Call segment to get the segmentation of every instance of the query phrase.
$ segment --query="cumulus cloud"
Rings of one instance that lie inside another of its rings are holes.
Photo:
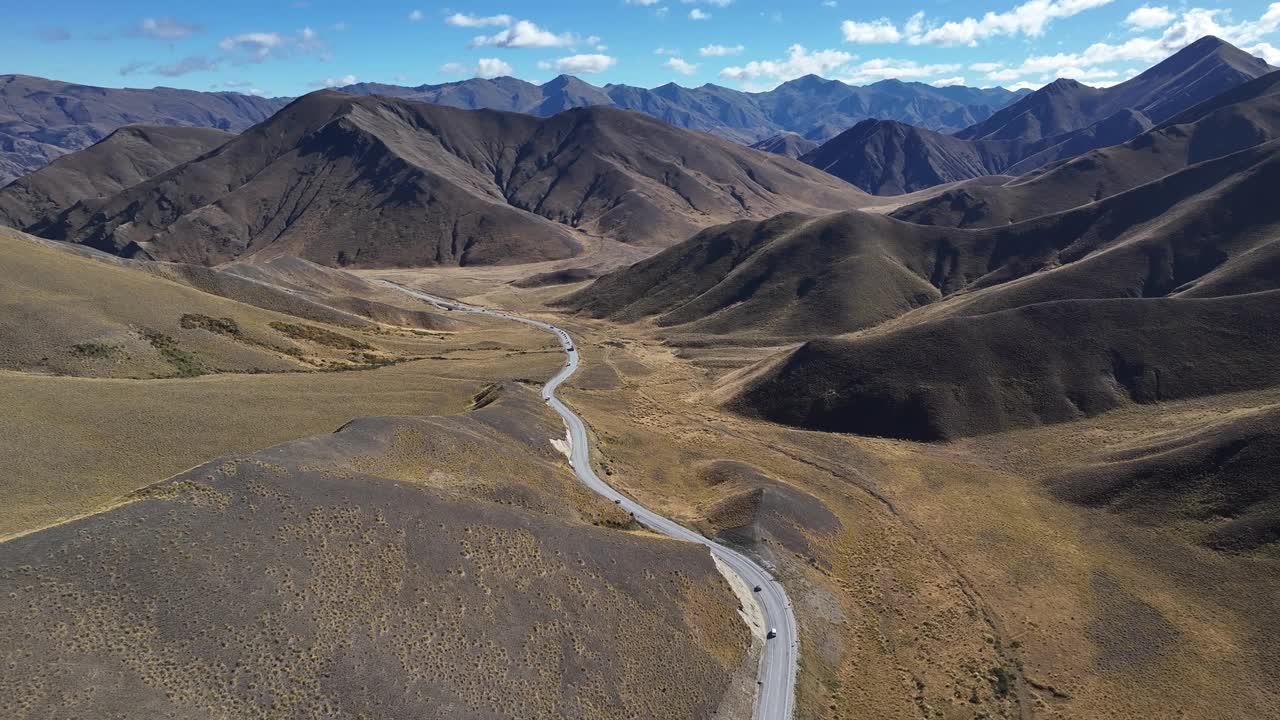
[[[712,17],[711,14],[704,11],[698,8],[695,8],[690,11],[689,16],[690,20],[708,20]]]
[[[968,17],[954,21],[929,22],[922,11],[912,15],[901,29],[886,18],[865,22],[847,20],[841,25],[846,42],[861,43],[894,43],[904,41],[914,45],[934,45],[943,46],[976,45],[979,41],[998,36],[1041,36],[1052,20],[1071,17],[1087,10],[1107,5],[1115,0],[1029,0],[1005,12],[988,12],[980,17]]]
[[[1147,30],[1164,27],[1170,24],[1177,16],[1166,7],[1160,6],[1154,7],[1145,5],[1130,12],[1124,22],[1134,29]]]
[[[229,52],[242,53],[249,61],[260,62],[266,59],[273,53],[286,47],[287,43],[285,37],[278,33],[270,32],[249,32],[229,36],[220,41],[219,46],[222,50]]]
[[[940,87],[961,86],[965,85],[965,78],[962,76],[958,76],[954,77],[937,79],[929,81],[930,84],[936,87]]]
[[[862,44],[885,43],[896,43],[902,39],[902,33],[886,17],[870,22],[859,22],[847,20],[841,24],[841,29],[846,42]]]
[[[456,62],[446,63],[440,67],[440,71],[446,75],[475,77],[488,79],[503,76],[508,76],[514,74],[514,68],[506,62],[498,58],[480,58],[474,66]]]
[[[537,48],[562,47],[573,45],[578,39],[571,33],[556,34],[541,28],[534,23],[526,20],[519,20],[506,29],[492,35],[475,37],[470,44],[474,47],[487,46],[510,48]]]
[[[311,82],[309,86],[319,88],[330,88],[346,86],[355,84],[359,82],[357,76],[350,74],[338,77],[330,77]]]
[[[869,60],[849,68],[840,75],[841,79],[854,84],[868,83],[888,79],[913,80],[921,80],[950,74],[960,70],[962,66],[957,64],[921,64],[914,61],[878,58]]]
[[[297,53],[316,56],[327,60],[329,55],[328,47],[311,27],[306,27],[291,36],[273,32],[253,32],[241,33],[223,38],[219,43],[219,48],[237,63],[259,63],[274,57],[281,57]]]
[[[513,66],[502,60],[497,58],[482,58],[477,61],[475,72],[476,77],[489,78],[512,75],[514,72]]]
[[[654,50],[654,54],[661,55],[678,55],[681,53],[677,50],[660,46]]]
[[[848,64],[856,57],[848,52],[830,49],[809,52],[803,45],[795,44],[789,47],[787,57],[783,59],[758,61],[752,61],[744,65],[724,68],[719,74],[724,77],[746,83],[752,83],[761,79],[780,82],[811,74],[825,75]]]
[[[686,76],[695,74],[697,70],[698,64],[690,63],[678,57],[670,57],[664,64],[664,66],[676,72]]]
[[[1097,85],[1110,84],[1133,72],[1119,73],[1106,67],[1111,64],[1134,62],[1152,64],[1160,61],[1206,35],[1214,35],[1256,54],[1265,53],[1270,46],[1258,41],[1280,28],[1280,2],[1274,2],[1256,19],[1231,24],[1223,11],[1194,8],[1185,11],[1156,37],[1146,36],[1131,38],[1121,43],[1096,43],[1077,53],[1061,53],[1028,57],[1021,64],[1003,65],[986,72],[987,79],[1003,83],[1017,82],[1018,86],[1041,86],[1057,77],[1068,77]],[[1013,83],[1004,85],[1013,89]]]
[[[538,68],[546,70],[554,70],[560,73],[579,74],[590,74],[602,72],[616,64],[616,58],[602,54],[579,54],[560,58],[552,61],[538,61]]]
[[[424,19],[425,15],[422,11],[418,9],[414,9],[408,13],[407,18],[410,22],[418,22]]]
[[[201,29],[199,25],[182,22],[172,17],[164,17],[152,18],[148,17],[143,19],[138,28],[138,34],[151,38],[170,41],[185,38],[197,32]]]
[[[475,28],[484,27],[506,27],[511,25],[513,21],[512,15],[502,14],[490,16],[477,16],[460,13],[455,13],[445,18],[447,24],[457,27]]]
[[[714,44],[699,48],[699,54],[704,57],[722,57],[736,55],[742,53],[745,49],[743,45],[729,46]]]
[[[1267,43],[1260,43],[1245,49],[1251,54],[1260,57],[1273,66],[1280,65],[1280,50],[1273,46]]]

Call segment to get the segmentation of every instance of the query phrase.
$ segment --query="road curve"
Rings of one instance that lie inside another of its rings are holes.
[[[482,314],[532,325],[553,332],[566,352],[567,362],[563,369],[543,386],[542,397],[564,420],[568,427],[571,441],[571,464],[581,482],[597,493],[621,506],[645,526],[670,537],[707,546],[712,554],[738,574],[749,587],[761,589],[754,594],[762,611],[767,627],[776,629],[777,637],[766,640],[758,674],[758,691],[754,715],[755,720],[790,720],[793,712],[798,650],[798,634],[794,613],[783,587],[767,570],[743,554],[711,540],[642,506],[613,488],[595,474],[589,456],[590,448],[584,421],[555,395],[556,388],[576,372],[579,365],[579,354],[569,334],[558,326],[506,312],[470,305],[424,293],[384,280],[391,287],[440,308]]]

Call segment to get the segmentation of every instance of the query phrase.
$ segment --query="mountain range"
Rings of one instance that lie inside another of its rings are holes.
[[[747,93],[709,84],[691,90],[671,83],[651,89],[620,85],[595,86],[564,74],[539,86],[509,76],[412,87],[363,82],[339,89],[350,94],[398,97],[465,109],[494,109],[546,117],[576,107],[605,106],[642,112],[678,127],[703,131],[747,145],[783,132],[796,132],[817,143],[870,116],[891,118],[942,131],[958,130],[991,116],[995,111],[1025,94],[998,88],[937,87],[888,79],[865,87],[809,76],[790,81],[767,93]],[[269,117],[294,98],[265,98],[230,92],[202,92],[161,87],[147,89],[94,87],[22,75],[0,75],[0,186],[39,168],[67,152],[85,148],[122,126],[132,124],[206,127],[239,132]]]
[[[160,87],[148,89],[116,89],[81,85],[23,75],[0,75],[0,186],[32,171],[69,152],[85,148],[103,139],[119,127],[132,124],[203,127],[238,132],[264,120],[286,104],[286,100],[258,97],[231,92],[206,92]]]
[[[946,183],[988,175],[1023,175],[1042,166],[1098,148],[1119,144],[1213,96],[1275,70],[1265,62],[1215,37],[1205,36],[1132,79],[1107,88],[1093,88],[1070,79],[1059,79],[1003,108],[989,118],[949,135],[890,119],[865,120],[800,157],[802,161],[818,167],[875,194],[896,195]]]
[[[177,154],[152,148],[154,176],[127,183],[98,180],[139,170],[136,131],[120,132],[119,137],[61,160],[0,191],[0,220],[45,237],[75,242],[121,255],[211,264],[248,256],[295,255],[328,265],[403,266],[519,263],[572,257],[598,238],[640,246],[674,244],[702,227],[741,218],[764,218],[786,210],[835,210],[869,204],[867,195],[833,177],[788,158],[674,127],[643,115],[602,107],[580,108],[545,119],[518,113],[467,110],[385,97],[362,97],[321,90],[297,100],[266,121],[210,150],[195,139]]]
[[[722,400],[740,412],[807,428],[929,441],[949,439],[1088,417],[1123,405],[1247,390],[1280,385],[1277,336],[1266,327],[1280,307],[1280,209],[1267,200],[1280,180],[1280,138],[1280,116],[1274,110],[1277,73],[1212,99],[1187,116],[1200,119],[1151,131],[1129,144],[1091,154],[1021,184],[977,188],[1027,216],[1008,219],[1003,209],[968,230],[855,211],[819,216],[796,214],[711,228],[647,260],[609,274],[560,301],[571,310],[624,322],[650,318],[670,336],[731,336],[763,342],[805,339],[724,383]],[[921,205],[942,219],[950,201],[945,195]],[[921,210],[899,209],[900,218],[920,218]]]
[[[921,83],[886,80],[861,87],[809,75],[785,82],[769,92],[749,93],[711,84],[689,89],[672,83],[649,89],[617,84],[598,87],[571,76],[563,75],[539,86],[509,76],[412,87],[372,83],[362,83],[338,88],[352,94],[393,96],[469,109],[487,108],[547,116],[575,107],[604,105],[645,113],[677,127],[702,131],[748,145],[783,132],[794,132],[814,142],[822,142],[865,118],[889,118],[944,132],[967,128],[1028,93],[1001,88],[937,87]]]

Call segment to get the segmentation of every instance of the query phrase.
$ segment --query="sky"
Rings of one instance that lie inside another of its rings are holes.
[[[1123,81],[1205,34],[1214,34],[1280,66],[1280,2],[1237,0],[1156,3],[1131,0],[992,0],[980,3],[957,0],[620,0],[451,0],[448,4],[391,0],[223,0],[199,3],[146,0],[47,0],[40,2],[3,1],[6,21],[0,44],[0,73],[19,73],[105,87],[175,87],[287,96],[360,81],[413,85],[506,75],[540,83],[567,72],[595,84],[620,83],[650,87],[672,82],[691,87],[709,83],[758,92],[809,73],[860,85],[891,78],[943,85],[1038,87],[1062,76],[1100,87]]]

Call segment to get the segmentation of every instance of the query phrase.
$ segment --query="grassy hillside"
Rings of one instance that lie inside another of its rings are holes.
[[[749,633],[734,611],[738,602],[702,547],[596,525],[628,526],[630,518],[580,487],[548,440],[561,432],[561,421],[530,391],[513,387],[480,395],[474,412],[454,418],[367,418],[331,434],[294,441],[260,453],[230,455],[138,492],[112,510],[0,544],[0,615],[12,619],[0,631],[6,674],[0,712],[10,718],[140,713],[192,719],[213,713],[247,717],[343,715],[400,718],[564,718],[713,717],[745,655]]]

